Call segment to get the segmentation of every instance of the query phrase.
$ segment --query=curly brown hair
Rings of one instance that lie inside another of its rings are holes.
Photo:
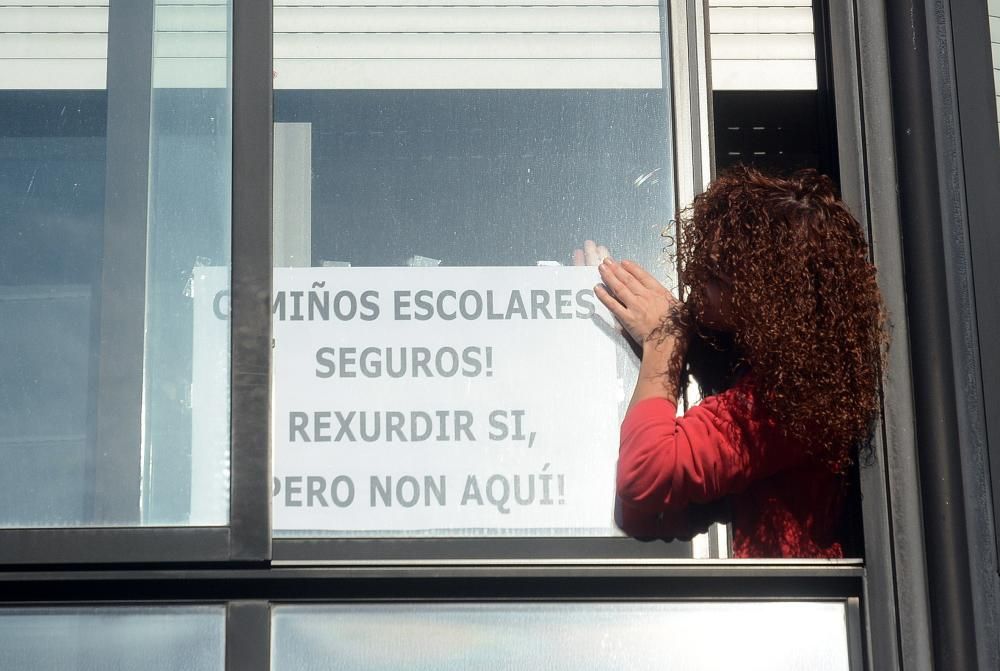
[[[771,418],[791,438],[800,440],[807,452],[840,473],[850,465],[857,445],[867,443],[879,408],[879,378],[886,335],[883,306],[866,240],[860,225],[837,196],[832,180],[810,169],[785,178],[771,176],[742,165],[716,178],[678,218],[678,271],[687,295],[683,306],[696,328],[689,356],[696,378],[699,355],[704,360],[705,342],[725,361],[721,376],[701,387],[718,387],[722,378],[731,384],[737,367],[748,367]],[[707,286],[724,287],[727,316],[724,328],[706,319]]]

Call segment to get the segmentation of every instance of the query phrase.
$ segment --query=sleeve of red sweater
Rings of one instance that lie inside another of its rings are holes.
[[[646,399],[633,406],[626,415],[622,424],[616,488],[624,506],[648,513],[676,513],[692,503],[706,503],[743,490],[753,481],[767,477],[801,459],[801,454],[755,411],[753,389],[745,384],[732,389],[707,398],[680,417],[676,417],[676,403],[660,398]]]

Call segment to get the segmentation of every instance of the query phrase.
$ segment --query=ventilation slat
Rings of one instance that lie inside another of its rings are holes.
[[[659,28],[659,10],[652,7],[572,7],[344,7],[276,8],[274,12],[275,32],[329,32],[333,33],[376,32],[429,32],[440,33],[463,32],[537,32],[548,33],[573,32],[657,32]]]
[[[5,34],[0,32],[0,58],[9,59],[105,59],[107,54],[107,33],[42,33],[38,34],[22,33]]]
[[[455,34],[285,34],[275,35],[274,52],[276,57],[288,59],[365,58],[454,58],[477,59],[490,58],[513,59],[538,58],[660,58],[660,36],[654,33],[638,34],[583,33],[541,34],[519,33]]]
[[[712,74],[713,88],[717,90],[812,90],[817,88],[815,60],[716,60],[712,59]]]
[[[0,89],[28,89],[93,90],[106,88],[106,61],[102,59],[46,59],[16,60],[0,58]]]
[[[533,59],[500,59],[478,60],[454,59],[421,59],[283,60],[275,59],[275,89],[521,89],[536,88],[545,89],[658,88],[662,85],[660,59],[552,59],[541,61]]]
[[[438,6],[461,7],[518,6],[529,7],[566,6],[635,6],[658,7],[658,0],[276,0],[272,3],[275,8],[298,7],[405,7]],[[157,0],[157,6],[226,6],[226,0]]]
[[[811,7],[811,0],[709,0],[709,7]]]
[[[0,6],[7,6],[16,7],[20,6],[29,7],[108,7],[108,0],[16,0],[0,3]]]
[[[713,59],[722,60],[807,60],[815,58],[815,47],[813,34],[763,34],[759,35],[737,34],[711,34],[711,54]]]
[[[106,32],[108,23],[108,7],[26,7],[0,6],[0,30],[6,33],[95,33]]]
[[[722,7],[710,9],[709,16],[711,33],[811,33],[813,29],[813,19],[811,7],[786,7],[773,8],[751,7]]]
[[[541,7],[556,6],[641,6],[658,8],[658,2],[654,0],[486,0],[478,2],[474,0],[328,0],[321,2],[314,0],[279,0],[274,3],[275,8],[294,7],[321,5],[333,7],[373,7],[396,6],[400,7],[431,6],[473,7],[506,6]],[[203,0],[207,2],[218,0]]]

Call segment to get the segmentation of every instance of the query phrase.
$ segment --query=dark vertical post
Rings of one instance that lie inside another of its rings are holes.
[[[267,601],[234,601],[227,604],[225,667],[227,671],[269,671],[271,665],[270,652],[270,609]]]
[[[154,0],[112,0],[109,7],[107,77],[107,163],[104,240],[100,302],[100,326],[96,436],[94,523],[102,525],[138,525],[140,513],[142,392],[144,345],[150,110]]]
[[[863,459],[860,468],[861,508],[864,525],[866,584],[862,603],[869,669],[905,668],[914,671],[931,668],[931,647],[925,559],[910,373],[911,363],[896,181],[897,166],[892,135],[892,109],[884,6],[861,0],[853,3],[827,2],[829,63],[839,144],[840,182],[844,198],[868,232],[874,260],[879,269],[879,282],[893,329],[883,374],[881,431],[876,433],[869,459]]]
[[[232,559],[263,562],[271,557],[270,490],[270,429],[272,214],[272,7],[270,0],[244,0],[233,3],[233,146],[231,340],[231,436],[232,464],[231,503]]]
[[[946,46],[939,35],[928,36],[926,9],[933,1],[887,0],[886,8],[898,174],[898,184],[911,342],[913,387],[922,503],[935,669],[974,669],[977,661],[960,449],[959,420],[956,407],[946,253],[944,201],[954,196],[939,179],[938,139],[955,132],[937,102],[931,79],[932,56]]]
[[[997,100],[993,82],[994,75],[990,42],[1000,42],[1000,34],[991,37],[986,0],[970,0],[952,5],[952,14],[955,37],[955,52],[962,144],[976,149],[964,153],[967,204],[982,383],[983,387],[985,438],[988,448],[992,488],[992,502],[995,542],[1000,540],[1000,349],[992,344],[1000,332],[1000,273],[995,260],[1000,258],[1000,229],[996,218],[1000,208],[1000,141],[997,125]]]
[[[945,99],[951,120],[949,139],[953,148],[943,160],[948,176],[948,211],[957,213],[946,220],[945,238],[948,242],[956,379],[956,405],[959,417],[964,490],[975,639],[981,668],[994,668],[1000,658],[1000,637],[995,625],[1000,619],[1000,563],[997,545],[997,525],[1000,514],[1000,439],[1000,353],[993,344],[1000,324],[1000,279],[996,261],[1000,253],[1000,232],[996,219],[1000,206],[1000,140],[997,127],[997,104],[987,0],[967,0],[939,3],[949,10],[936,12],[934,27],[948,38],[949,49],[939,49],[936,58],[938,78],[951,86],[933,88],[951,92]]]

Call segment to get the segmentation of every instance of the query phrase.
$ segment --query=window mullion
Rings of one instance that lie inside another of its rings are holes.
[[[271,256],[272,178],[272,93],[271,2],[233,2],[233,160],[231,360],[231,439],[232,461],[231,500],[232,558],[239,560],[269,560],[271,552],[270,489]]]

